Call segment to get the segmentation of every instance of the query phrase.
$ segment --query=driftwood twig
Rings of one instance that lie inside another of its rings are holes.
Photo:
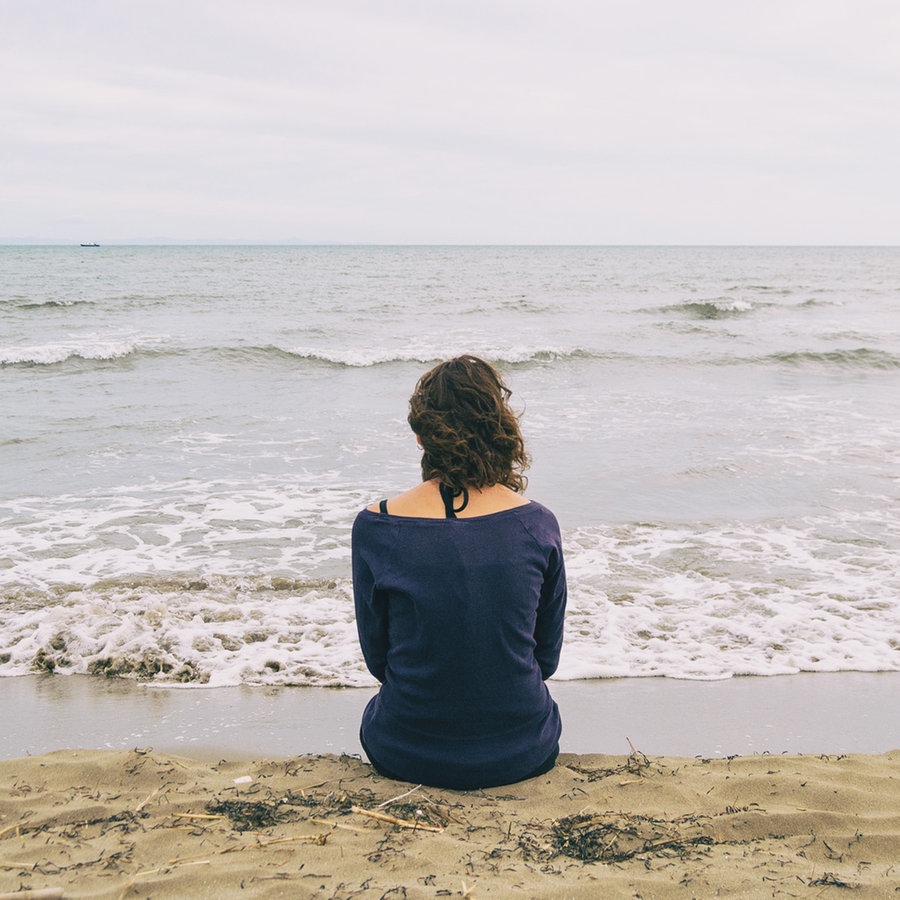
[[[407,791],[395,797],[378,804],[376,808],[380,809],[406,797],[410,795],[421,788],[422,784],[420,784]]]
[[[209,820],[219,820],[227,818],[227,816],[220,814],[179,813],[172,814],[174,818],[185,818]]]
[[[364,815],[391,824],[401,827],[438,833],[442,833],[445,830],[441,827],[433,826],[418,822],[401,819],[390,815],[373,810],[369,810],[356,806],[352,806],[351,810],[356,813]]]
[[[352,826],[319,818],[311,818],[310,821],[316,824],[325,825],[333,829],[339,829],[346,830],[358,833],[371,833],[371,829],[359,828]]]

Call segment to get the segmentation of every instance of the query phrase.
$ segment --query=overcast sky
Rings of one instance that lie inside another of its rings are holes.
[[[900,244],[900,2],[896,0],[510,0],[79,0],[0,1],[0,240],[27,238],[119,242],[160,239],[393,243],[781,243]]]

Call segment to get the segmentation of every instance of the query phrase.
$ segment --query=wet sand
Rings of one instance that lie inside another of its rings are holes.
[[[643,752],[679,756],[772,753],[880,753],[900,747],[900,672],[866,673],[849,672],[709,681],[684,681],[660,678],[549,683],[561,709],[564,725],[562,749],[571,753],[629,753],[628,738]],[[0,677],[0,722],[15,723],[0,730],[0,760],[67,748],[106,749],[148,748],[206,758],[286,757],[303,753],[361,753],[357,732],[361,711],[374,691],[364,689],[239,687],[207,689],[150,687],[125,680],[70,676]]]

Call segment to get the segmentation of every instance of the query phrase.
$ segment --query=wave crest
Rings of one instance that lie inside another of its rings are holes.
[[[611,358],[622,354],[597,353],[581,348],[564,349],[560,348],[529,348],[525,347],[493,348],[465,347],[424,348],[419,351],[398,352],[389,350],[381,352],[363,349],[343,351],[318,351],[299,348],[289,349],[275,347],[257,348],[257,353],[276,355],[339,368],[364,368],[405,364],[435,365],[442,360],[465,353],[473,353],[493,363],[515,366],[525,366],[536,363],[563,362],[585,359]]]
[[[694,319],[712,320],[739,317],[755,310],[757,306],[751,302],[743,299],[723,298],[717,298],[708,300],[686,302],[662,307],[661,311],[667,313],[676,312],[684,314]]]
[[[788,365],[819,364],[858,368],[891,369],[900,369],[900,357],[887,352],[865,347],[851,349],[824,351],[792,351],[773,354],[765,359]]]
[[[132,356],[140,349],[135,340],[92,340],[79,344],[64,342],[28,347],[9,347],[0,351],[0,367],[21,367],[54,366],[74,361],[103,362],[116,362]]]

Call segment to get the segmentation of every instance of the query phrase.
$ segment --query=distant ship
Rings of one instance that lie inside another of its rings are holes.
[[[79,245],[82,247],[98,247],[101,245],[97,242],[83,242]]]

